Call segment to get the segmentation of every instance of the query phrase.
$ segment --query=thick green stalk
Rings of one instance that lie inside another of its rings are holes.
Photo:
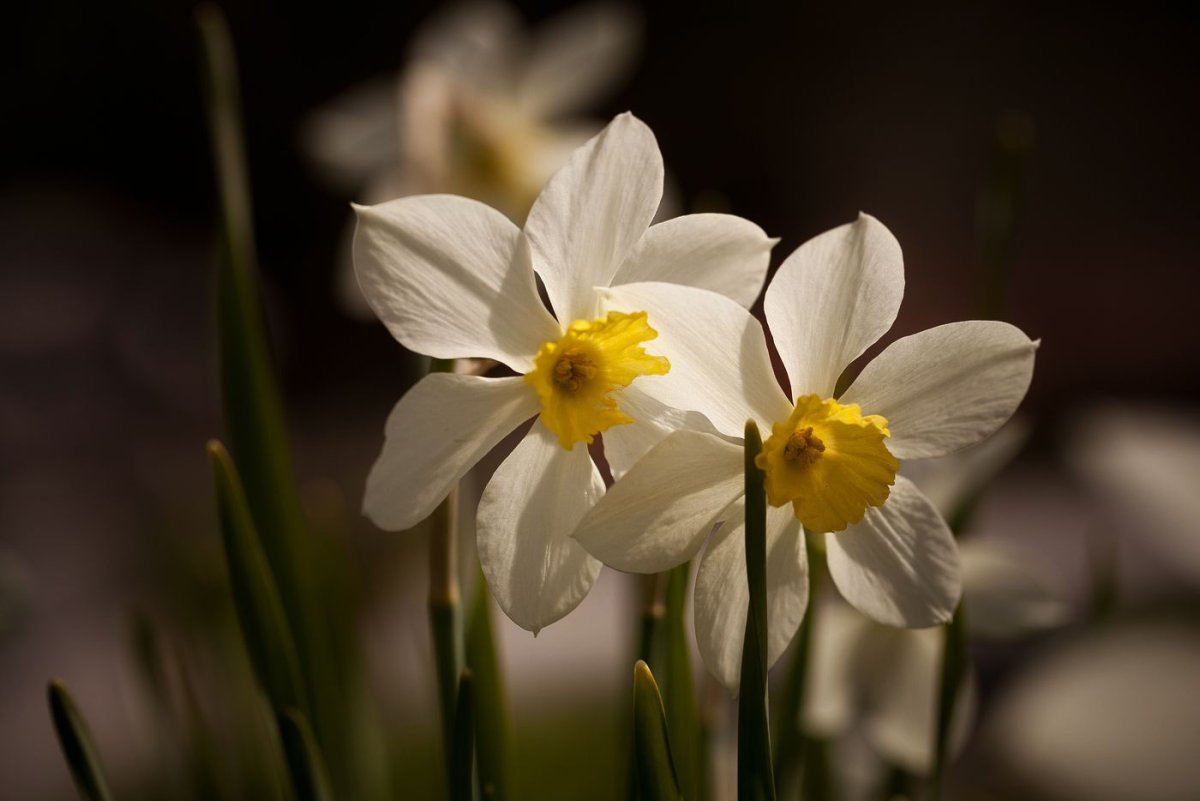
[[[957,698],[968,667],[967,633],[963,606],[961,602],[950,623],[945,626],[942,659],[940,671],[932,770],[927,793],[928,801],[939,801],[942,795],[943,778],[948,755],[949,739]]]
[[[801,727],[808,686],[808,672],[811,656],[815,618],[814,605],[824,578],[825,564],[823,536],[805,532],[805,543],[809,575],[808,604],[806,613],[796,638],[795,652],[776,709],[774,730],[778,733],[775,751],[775,783],[780,792],[792,781],[805,774],[804,764],[809,752],[816,749],[809,747],[810,740],[804,735]],[[805,801],[819,801],[819,797],[811,797],[805,794]]]
[[[743,646],[740,680],[738,730],[738,801],[774,801],[776,796],[771,761],[771,750],[767,703],[767,641],[766,564],[766,504],[764,476],[754,461],[763,447],[757,424],[752,420],[746,423],[744,459],[745,481],[745,545],[749,602]]]
[[[466,663],[474,677],[477,708],[476,733],[477,766],[481,799],[485,801],[502,801],[508,796],[509,744],[509,722],[504,687],[494,642],[490,596],[482,571],[478,571],[475,594],[470,617],[466,647]]]
[[[644,661],[638,659],[634,669],[634,730],[635,764],[638,794],[642,801],[681,801],[685,797],[681,792],[673,759],[665,710],[651,670]]]
[[[474,783],[475,703],[474,684],[471,671],[464,669],[460,673],[457,691],[457,702],[452,737],[452,745],[448,760],[451,764],[450,785],[450,801],[472,801]]]
[[[454,737],[456,702],[464,658],[459,588],[457,574],[457,488],[437,508],[431,518],[431,533],[429,557],[430,578],[429,609],[433,641],[443,738],[443,751],[448,780],[452,780],[452,758]]]
[[[685,616],[686,600],[690,574],[690,564],[686,563],[669,571],[667,581],[664,628],[664,699],[669,734],[681,791],[685,798],[698,799],[703,775],[703,753],[701,745],[700,719],[695,689]]]
[[[111,797],[97,758],[88,728],[66,687],[58,679],[49,683],[47,692],[51,716],[58,740],[80,796],[85,801],[109,801]]]

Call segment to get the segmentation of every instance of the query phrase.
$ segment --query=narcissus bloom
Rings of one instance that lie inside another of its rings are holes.
[[[807,580],[803,529],[825,534],[829,567],[835,584],[850,603],[872,619],[894,626],[927,627],[949,620],[961,594],[958,555],[952,535],[935,508],[910,481],[896,474],[900,460],[940,456],[982,440],[1009,418],[1030,385],[1036,343],[1008,323],[976,321],[945,325],[895,341],[868,365],[844,394],[834,396],[842,371],[892,326],[903,294],[903,263],[898,242],[879,221],[862,214],[856,222],[828,231],[798,248],[781,266],[766,292],[765,313],[791,387],[786,395],[776,381],[760,324],[741,307],[711,293],[692,299],[686,315],[634,287],[612,288],[611,301],[646,310],[662,329],[658,351],[679,362],[669,378],[645,389],[665,405],[702,412],[722,436],[684,430],[672,434],[652,448],[586,517],[575,536],[589,552],[618,569],[655,573],[692,558],[718,523],[699,568],[695,593],[696,630],[701,652],[711,671],[730,688],[737,685],[747,597],[744,566],[742,439],[745,421],[753,418],[767,437],[758,464],[766,473],[769,662],[775,662],[795,633],[806,606]]]
[[[350,90],[314,115],[304,130],[304,146],[328,180],[344,188],[361,202],[374,203],[412,194],[451,193],[481,200],[521,224],[542,186],[575,149],[601,129],[601,122],[580,116],[630,70],[638,49],[641,29],[636,14],[616,4],[594,3],[572,8],[529,32],[517,12],[506,3],[483,0],[448,4],[430,17],[413,36],[405,69],[400,74]],[[348,256],[339,277],[338,291],[348,311],[364,317],[371,314],[356,287]]]
[[[662,193],[663,165],[652,131],[630,114],[623,114],[576,152],[539,194],[523,231],[494,209],[467,198],[442,195],[403,198],[372,207],[359,207],[354,260],[363,295],[394,336],[409,349],[437,358],[487,357],[502,362],[521,375],[497,379],[455,374],[429,374],[399,401],[388,420],[384,448],[368,479],[363,511],[383,529],[404,530],[424,519],[473,465],[523,422],[536,415],[538,419],[484,490],[477,518],[478,553],[490,587],[504,611],[518,624],[535,632],[566,614],[586,596],[602,565],[568,535],[605,488],[586,446],[603,431],[605,452],[617,474],[682,419],[644,394],[643,388],[678,366],[650,348],[662,329],[645,309],[604,299],[600,289],[634,283],[648,297],[683,288],[685,298],[716,293],[659,282],[678,282],[727,293],[736,308],[752,303],[763,281],[773,241],[752,223],[729,215],[691,215],[650,226]],[[543,282],[554,316],[539,299],[534,270]],[[660,304],[673,309],[673,294]]]

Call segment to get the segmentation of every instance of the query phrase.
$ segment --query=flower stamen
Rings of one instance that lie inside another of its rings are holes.
[[[794,431],[789,437],[784,447],[784,459],[790,462],[799,461],[803,464],[809,465],[815,462],[826,449],[824,443],[813,432],[813,426],[808,426],[801,430]]]
[[[554,367],[554,382],[566,391],[573,393],[578,392],[585,382],[594,378],[598,370],[596,362],[590,355],[584,352],[579,348],[569,348],[560,356]]]
[[[768,503],[778,507],[791,503],[796,517],[812,532],[834,532],[860,521],[869,507],[882,505],[889,495],[900,462],[887,450],[884,440],[890,436],[886,419],[878,415],[864,415],[857,404],[840,404],[836,400],[807,395],[799,397],[789,418],[775,423],[755,463],[765,472]]]
[[[671,366],[666,358],[648,354],[640,345],[657,337],[657,332],[648,325],[646,312],[631,313],[609,312],[606,317],[594,320],[576,320],[570,324],[560,340],[543,343],[534,361],[534,369],[525,375],[525,380],[535,388],[541,402],[541,421],[558,436],[561,447],[569,450],[578,442],[592,443],[595,436],[614,426],[634,422],[618,406],[614,394],[640,376],[665,374]]]

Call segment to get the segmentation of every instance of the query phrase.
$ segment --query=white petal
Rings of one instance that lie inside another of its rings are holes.
[[[943,325],[897,340],[870,362],[842,397],[843,402],[861,404],[864,413],[883,415],[888,421],[891,434],[886,446],[898,459],[937,457],[981,441],[1010,418],[1025,395],[1031,380],[1037,344],[1012,325],[994,321],[970,321]]]
[[[768,434],[772,422],[786,419],[793,408],[775,378],[761,325],[751,314],[729,298],[706,290],[654,282],[618,286],[604,292],[604,308],[627,312],[647,311],[649,325],[658,332],[658,338],[647,344],[647,351],[666,357],[672,365],[667,375],[642,383],[640,390],[668,406],[703,413],[721,433],[741,439],[747,419],[755,419]]]
[[[631,8],[603,2],[594,2],[564,11],[540,26],[534,34],[530,56],[517,91],[517,101],[523,112],[541,118],[582,111],[618,82],[631,69],[640,44],[640,22]]]
[[[863,520],[843,531],[826,537],[828,564],[833,581],[846,599],[861,612],[880,623],[909,628],[927,627],[950,621],[961,595],[960,565],[956,544],[948,527],[937,511],[912,483],[898,475],[889,498],[882,507],[869,507]]]
[[[562,337],[561,330],[540,302],[518,229],[498,212],[476,201],[448,195],[432,195],[398,199],[372,207],[355,206],[359,219],[353,254],[359,283],[367,302],[396,338],[410,350],[439,358],[488,357],[501,361],[519,372],[527,372],[541,343]]]
[[[855,222],[825,232],[803,244],[785,260],[772,279],[766,293],[764,311],[772,336],[791,382],[792,395],[813,394],[832,398],[838,377],[846,367],[890,328],[902,300],[904,283],[903,260],[899,244],[884,225],[869,215],[861,214]]]
[[[1196,757],[1196,743],[1200,742],[1200,693],[1196,690],[1200,667],[1200,634],[1194,625],[1160,622],[1101,629],[1054,651],[1014,679],[992,709],[987,740],[1028,789],[1039,797],[1087,799],[1091,801],[1125,801],[1129,799],[1153,799],[1157,801],[1186,801],[1196,798],[1200,782],[1200,761]]]
[[[870,634],[874,624],[842,602],[827,599],[817,603],[814,608],[815,616],[810,618],[812,629],[808,675],[803,704],[802,725],[805,731],[815,736],[832,739],[847,733],[855,722],[862,691],[862,680],[859,655],[864,638]]]
[[[744,499],[739,498],[722,515],[725,521],[709,543],[698,570],[694,598],[695,628],[699,650],[708,669],[730,691],[736,693],[740,682],[741,657],[749,602],[745,555]],[[768,668],[774,665],[792,640],[802,621],[808,600],[808,575],[803,530],[789,507],[767,507],[767,558],[766,582],[768,615]]]
[[[967,538],[959,544],[961,560],[967,623],[973,635],[994,639],[1013,638],[1062,625],[1067,621],[1070,612],[1066,599],[1049,577],[1042,574],[1036,560],[1022,554],[1017,547],[994,539]]]
[[[874,637],[860,653],[860,658],[869,663],[869,680],[866,688],[864,726],[868,738],[876,750],[889,761],[917,775],[927,775],[931,769],[941,660],[944,644],[944,631],[939,628],[923,630],[884,630],[877,627],[871,633]],[[950,755],[960,752],[965,743],[975,716],[976,696],[974,677],[969,673],[958,691],[950,734]]]
[[[647,395],[638,388],[639,381],[621,391],[619,405],[622,411],[636,421],[631,424],[615,426],[605,431],[602,436],[604,454],[614,478],[618,480],[650,449],[677,430],[692,430],[719,436],[716,430],[703,415],[695,412],[685,412],[666,406]]]
[[[648,228],[662,194],[663,164],[654,135],[646,125],[627,112],[616,117],[605,129],[574,153],[569,162],[550,179],[530,211],[525,228],[530,243],[534,268],[542,278],[555,313],[564,326],[577,319],[590,319],[596,312],[595,287],[608,286],[614,274]]]
[[[467,471],[522,422],[538,412],[538,398],[520,377],[492,379],[453,374],[437,373],[426,376],[402,397],[387,419],[385,444],[367,479],[363,511],[377,526],[389,530],[408,529],[429,515]]]
[[[761,291],[769,263],[771,249],[778,240],[767,236],[761,228],[748,220],[733,215],[707,213],[682,216],[651,226],[612,280],[614,285],[651,281],[667,282],[707,289],[727,296],[746,308],[751,307]]]
[[[629,572],[653,573],[666,570],[691,559],[709,534],[720,513],[744,488],[742,448],[711,435],[681,430],[661,441],[628,471],[583,520],[573,537],[587,550],[609,566]]]
[[[562,448],[555,437],[539,420],[509,457],[500,465],[483,493],[477,513],[477,540],[480,562],[488,584],[499,605],[514,622],[534,633],[563,617],[582,601],[595,581],[602,565],[569,536],[582,517],[604,492],[603,481],[585,447],[578,446],[569,451]]]

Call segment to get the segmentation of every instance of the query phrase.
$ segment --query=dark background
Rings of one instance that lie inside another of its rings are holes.
[[[1103,8],[997,3],[965,8],[811,7],[740,4],[652,4],[644,10],[646,40],[636,73],[595,117],[630,108],[653,127],[685,200],[715,190],[738,212],[782,238],[776,261],[808,237],[865,210],[885,221],[905,248],[910,290],[897,329],[903,332],[972,315],[976,196],[986,177],[997,119],[1009,110],[1026,113],[1035,125],[1004,315],[1044,342],[1031,404],[1061,414],[1082,396],[1096,392],[1184,394],[1196,390],[1200,343],[1190,319],[1198,283],[1194,260],[1198,201],[1196,12],[1182,5]],[[93,218],[115,210],[163,237],[205,238],[212,223],[212,187],[202,118],[190,5],[165,3],[89,4],[47,2],[19,11],[5,79],[4,173],[7,201],[42,193],[42,203]],[[378,362],[393,350],[381,328],[346,324],[333,308],[327,286],[346,201],[320,187],[298,151],[297,128],[306,113],[347,86],[401,66],[408,35],[435,3],[339,4],[321,8],[242,2],[227,9],[241,64],[261,260],[283,303],[290,351],[283,364],[290,390],[303,395],[380,376]],[[554,12],[562,3],[521,3],[530,22]],[[62,218],[43,229],[54,240],[77,238]]]
[[[1076,412],[1106,397],[1194,404],[1200,383],[1197,253],[1200,29],[1189,4],[1088,7],[1010,2],[972,5],[742,4],[653,4],[642,9],[646,37],[636,71],[592,116],[599,121],[629,108],[653,128],[684,203],[711,197],[779,237],[774,264],[809,237],[867,210],[893,230],[905,251],[907,294],[893,336],[984,313],[1000,315],[1043,341],[1026,411],[1036,423],[1035,445],[1049,452]],[[192,535],[213,542],[203,441],[220,431],[211,322],[214,198],[191,4],[41,2],[6,10],[0,125],[0,551],[15,558],[18,583],[30,587],[14,636],[0,643],[0,761],[19,779],[0,793],[65,788],[65,774],[47,785],[29,777],[59,769],[40,697],[46,675],[63,671],[95,709],[119,672],[120,612],[131,600],[154,603],[163,542]],[[413,362],[379,325],[351,320],[337,308],[330,288],[349,199],[323,187],[300,151],[298,129],[308,113],[353,84],[403,67],[407,39],[434,2],[313,5],[238,1],[226,9],[239,57],[257,233],[268,304],[302,479],[328,478],[355,510],[388,410],[413,377]],[[999,176],[1019,176],[1019,213],[999,292],[983,306],[978,199]],[[1014,118],[1033,130],[1032,146],[1007,162],[998,150],[997,127]],[[567,3],[518,3],[533,24]],[[367,553],[386,538],[362,522],[358,527]]]

